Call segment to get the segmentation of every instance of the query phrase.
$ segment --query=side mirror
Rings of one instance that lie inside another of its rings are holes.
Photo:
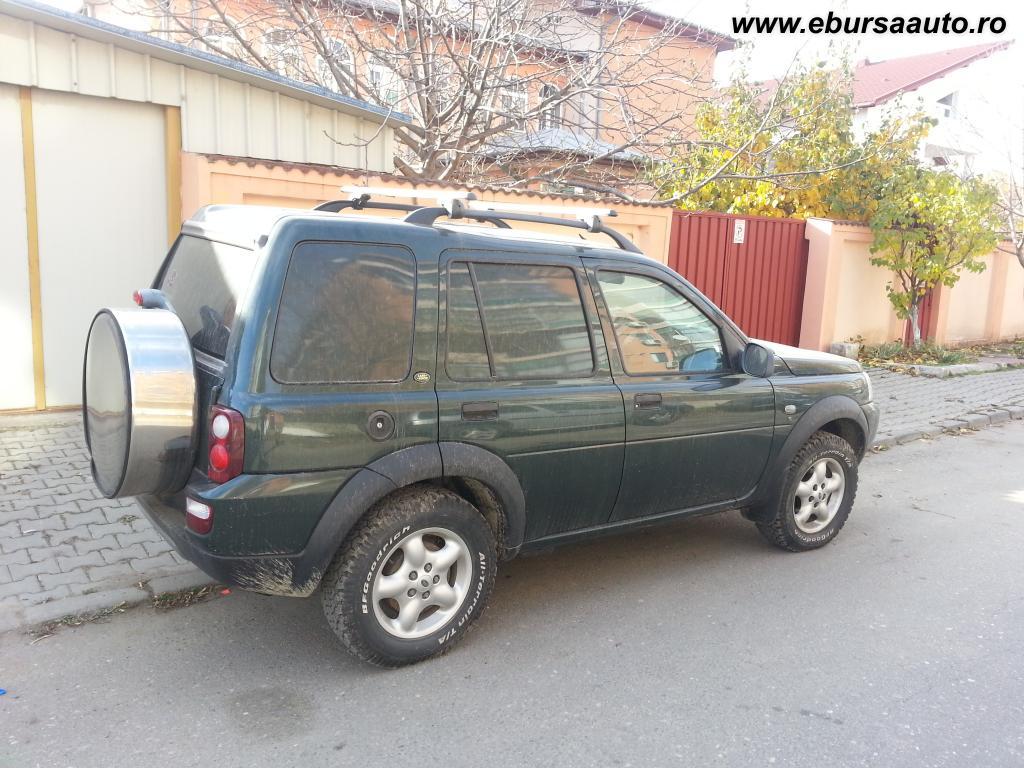
[[[755,342],[749,342],[744,349],[742,356],[742,367],[744,372],[752,376],[766,378],[773,373],[775,365],[775,355],[771,350]]]

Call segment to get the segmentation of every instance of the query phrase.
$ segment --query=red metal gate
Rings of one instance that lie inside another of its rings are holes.
[[[805,224],[804,220],[737,216],[725,214],[675,211],[667,264],[696,286],[737,323],[749,336],[794,345],[799,343],[807,260],[807,242],[804,236]]]

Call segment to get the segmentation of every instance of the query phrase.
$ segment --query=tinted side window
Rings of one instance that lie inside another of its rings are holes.
[[[451,378],[457,380],[473,380],[488,379],[491,374],[480,315],[468,266],[464,263],[452,264],[449,274],[447,301],[447,344],[446,371]]]
[[[602,271],[597,274],[602,293],[609,310],[626,372],[630,374],[662,374],[670,372],[712,372],[726,370],[719,328],[692,303],[674,289],[657,279],[628,273]]]
[[[586,320],[574,272],[571,268],[534,265],[475,263],[471,265],[453,265],[453,278],[465,286],[465,276],[473,275],[480,307],[480,322],[489,347],[491,371],[498,379],[530,379],[586,376],[593,371],[594,361]],[[468,290],[463,290],[467,319],[449,330],[449,350],[452,342],[451,333],[475,333]],[[474,351],[475,370],[482,374],[483,368],[478,344]],[[456,350],[464,352],[468,341],[456,340]],[[458,370],[448,372],[456,379]]]
[[[408,375],[411,362],[415,285],[415,263],[411,254],[402,247],[370,244],[308,242],[295,247],[289,266],[280,306],[270,362],[271,372],[276,380],[287,383],[315,383],[401,381]]]

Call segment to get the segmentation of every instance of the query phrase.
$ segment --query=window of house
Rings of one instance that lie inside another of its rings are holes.
[[[317,62],[317,72],[320,84],[337,91],[341,87],[335,74],[332,65],[351,77],[354,71],[354,60],[350,48],[339,39],[328,38],[324,41],[328,57],[321,56]]]
[[[539,116],[539,128],[542,130],[549,129],[560,128],[562,124],[562,110],[560,102],[554,102],[543,108]],[[547,99],[552,99],[556,97],[558,92],[554,86],[550,85],[544,85],[540,90],[540,98],[542,102]]]
[[[487,379],[535,379],[589,376],[594,367],[593,350],[575,274],[571,268],[535,265],[480,263],[452,265],[449,273],[447,373],[455,380]]]
[[[512,129],[525,132],[526,126],[525,116],[528,108],[528,100],[526,88],[520,83],[513,83],[501,89],[499,93],[499,118],[503,120],[512,120]]]
[[[598,275],[601,291],[608,308],[626,372],[633,375],[710,372],[727,370],[719,327],[679,292],[658,279],[629,273],[602,271]]]
[[[938,104],[940,105],[940,112],[943,117],[950,118],[956,117],[957,111],[957,93],[955,92],[949,94],[938,100]]]
[[[232,30],[238,29],[237,21],[228,16],[226,22],[218,18],[207,19],[200,29],[203,42],[210,51],[217,55],[224,55],[241,58],[244,54],[243,46]]]
[[[568,102],[563,124],[578,134],[590,136],[597,136],[600,120],[599,110],[600,106],[600,101],[594,92],[585,91],[577,94]]]
[[[294,30],[288,29],[274,29],[263,34],[263,54],[270,66],[280,75],[290,77],[300,76],[303,70],[303,55],[301,46]]]
[[[383,106],[395,106],[402,99],[403,93],[402,81],[398,75],[381,61],[375,59],[370,61],[368,68],[368,78],[370,87],[373,94]]]
[[[412,254],[404,247],[388,245],[306,242],[298,245],[293,252],[284,284],[271,355],[270,368],[275,380],[286,383],[391,382],[404,380],[410,371],[415,297],[415,264]]]

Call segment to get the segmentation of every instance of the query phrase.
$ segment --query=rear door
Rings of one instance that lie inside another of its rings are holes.
[[[622,470],[624,431],[623,399],[612,378],[595,305],[579,260],[512,252],[451,250],[441,256],[441,313],[436,387],[438,398],[440,440],[474,444],[501,456],[516,474],[524,490],[527,510],[526,541],[604,523],[613,509]]]
[[[280,288],[267,281],[265,291],[279,291],[279,298],[256,303],[276,311],[269,321],[274,330],[270,349],[253,346],[254,363],[240,365],[241,370],[267,371],[262,390],[246,409],[259,438],[246,443],[246,470],[252,472],[284,472],[361,467],[397,450],[419,444],[436,442],[436,397],[430,382],[436,355],[436,255],[417,256],[406,246],[390,243],[301,240],[293,247]],[[244,387],[239,387],[238,401],[244,405]]]
[[[767,462],[774,428],[774,392],[769,380],[750,376],[735,368],[720,328],[707,303],[656,268],[638,265],[588,260],[589,274],[604,313],[607,343],[616,350],[613,361],[614,376],[622,391],[626,410],[626,447],[622,487],[611,520],[617,520],[707,506],[745,497],[755,486]]]

